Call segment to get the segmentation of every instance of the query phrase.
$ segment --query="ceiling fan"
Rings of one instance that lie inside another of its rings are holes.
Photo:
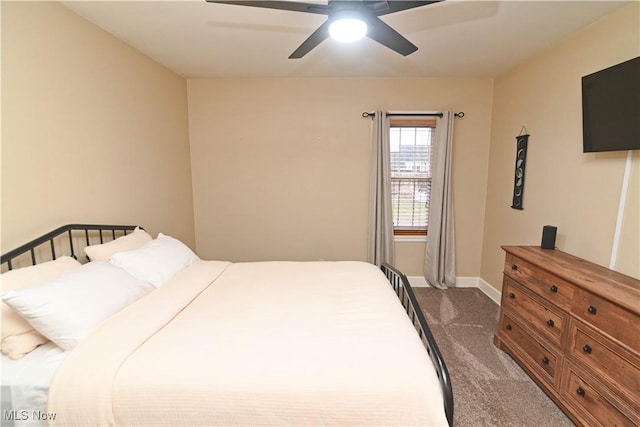
[[[269,1],[265,0],[247,1],[205,0],[208,2],[213,3],[248,6],[318,14],[327,15],[328,19],[305,40],[288,58],[295,59],[301,58],[330,36],[342,41],[354,41],[366,36],[402,55],[406,56],[418,50],[416,46],[379,18],[381,16],[438,2],[444,0],[431,0],[427,1],[413,0],[406,1],[396,0],[383,1],[379,0],[328,0],[328,4],[309,3],[293,1]]]

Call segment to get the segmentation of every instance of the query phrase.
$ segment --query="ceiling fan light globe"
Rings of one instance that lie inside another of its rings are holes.
[[[345,43],[351,43],[362,39],[366,34],[368,29],[367,25],[363,20],[355,18],[340,18],[335,20],[330,24],[329,33],[334,40]]]

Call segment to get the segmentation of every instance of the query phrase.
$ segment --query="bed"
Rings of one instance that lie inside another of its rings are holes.
[[[231,262],[199,260],[195,254],[184,257],[186,266],[171,274],[157,273],[183,254],[175,251],[156,268],[140,267],[142,259],[163,242],[180,243],[161,233],[140,247],[106,255],[95,252],[143,233],[133,225],[65,225],[2,256],[3,271],[60,258],[83,259],[84,264],[62,278],[94,269],[104,276],[104,271],[122,270],[135,276],[128,299],[111,303],[98,283],[91,297],[102,299],[83,315],[90,325],[76,336],[57,324],[53,327],[41,318],[32,319],[20,304],[34,295],[33,288],[3,294],[3,300],[31,322],[43,336],[53,338],[18,360],[9,360],[3,353],[3,425],[151,425],[453,425],[453,397],[448,371],[405,275],[388,264],[378,268],[365,262]],[[47,301],[58,298],[69,306],[63,281],[53,277],[56,295],[47,294]],[[96,306],[113,305],[115,312],[98,316]],[[89,262],[83,257],[94,250]]]

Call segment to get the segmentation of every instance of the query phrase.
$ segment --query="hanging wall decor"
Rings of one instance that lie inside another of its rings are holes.
[[[525,175],[525,170],[527,150],[529,134],[526,134],[526,129],[523,125],[520,135],[516,136],[516,154],[515,165],[514,182],[513,199],[511,207],[514,209],[523,210],[523,195]]]

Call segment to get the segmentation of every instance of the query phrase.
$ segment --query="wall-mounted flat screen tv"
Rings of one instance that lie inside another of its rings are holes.
[[[640,56],[630,60],[582,77],[583,140],[583,152],[595,152],[640,149]]]

